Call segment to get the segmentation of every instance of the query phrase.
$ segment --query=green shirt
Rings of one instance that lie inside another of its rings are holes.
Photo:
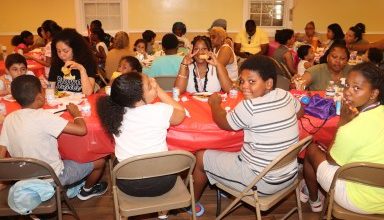
[[[144,68],[143,71],[145,73],[149,76],[151,77],[164,76],[176,76],[178,73],[180,67],[180,63],[182,62],[183,57],[178,55],[164,55],[166,56],[161,56],[156,58],[153,62],[150,68]]]
[[[329,71],[327,63],[323,63],[323,64],[314,65],[306,70],[311,76],[312,80],[311,84],[309,86],[309,90],[313,91],[326,90],[327,86],[332,79],[331,76],[331,72]],[[348,72],[350,68],[350,65],[346,65],[342,71],[342,77],[346,78]]]
[[[384,106],[382,105],[366,112],[362,112],[350,122],[339,128],[336,136],[334,144],[331,149],[330,153],[332,157],[340,166],[354,162],[368,162],[384,164]],[[367,212],[384,214],[384,189],[364,185],[355,183],[347,182],[346,189],[348,197],[353,204],[360,209]]]

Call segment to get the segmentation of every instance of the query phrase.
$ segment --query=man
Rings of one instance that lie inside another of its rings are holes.
[[[246,58],[252,55],[266,55],[268,48],[269,41],[267,33],[263,30],[259,28],[256,28],[256,24],[254,20],[247,20],[245,24],[246,29],[242,31],[236,36],[234,44],[235,54],[240,57],[242,58]]]

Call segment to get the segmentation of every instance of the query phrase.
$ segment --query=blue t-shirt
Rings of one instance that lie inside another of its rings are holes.
[[[152,64],[150,68],[144,68],[143,71],[145,73],[149,76],[151,77],[164,76],[176,76],[178,73],[180,67],[180,63],[182,62],[183,57],[178,55],[165,55],[167,56],[162,56],[155,59]]]

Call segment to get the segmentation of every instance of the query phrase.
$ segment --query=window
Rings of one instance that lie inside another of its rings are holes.
[[[261,26],[270,33],[274,34],[275,30],[284,28],[288,28],[292,26],[290,19],[290,12],[292,8],[293,0],[249,0],[244,2],[244,20],[250,19],[255,20],[257,26]]]
[[[114,33],[121,30],[127,30],[126,26],[127,24],[127,0],[76,0],[76,18],[77,28],[81,33],[86,33],[86,28],[92,21],[97,19],[101,21],[103,26],[102,26],[105,31],[110,33]]]

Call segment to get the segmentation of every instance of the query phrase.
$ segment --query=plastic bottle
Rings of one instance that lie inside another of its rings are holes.
[[[52,105],[55,101],[55,84],[53,83],[48,83],[47,86],[45,93],[46,99],[46,101],[48,105]]]
[[[233,83],[231,89],[229,91],[229,98],[234,99],[236,99],[238,95],[238,89],[235,83]]]
[[[329,83],[326,89],[326,94],[324,94],[328,97],[334,97],[336,92],[335,89],[334,81],[329,81]]]
[[[88,99],[84,99],[83,103],[81,107],[81,111],[83,116],[86,117],[92,116],[91,115],[91,106],[89,102],[88,103]]]
[[[341,103],[342,97],[338,92],[335,96],[335,103],[336,111],[336,115],[340,115],[341,113]]]

